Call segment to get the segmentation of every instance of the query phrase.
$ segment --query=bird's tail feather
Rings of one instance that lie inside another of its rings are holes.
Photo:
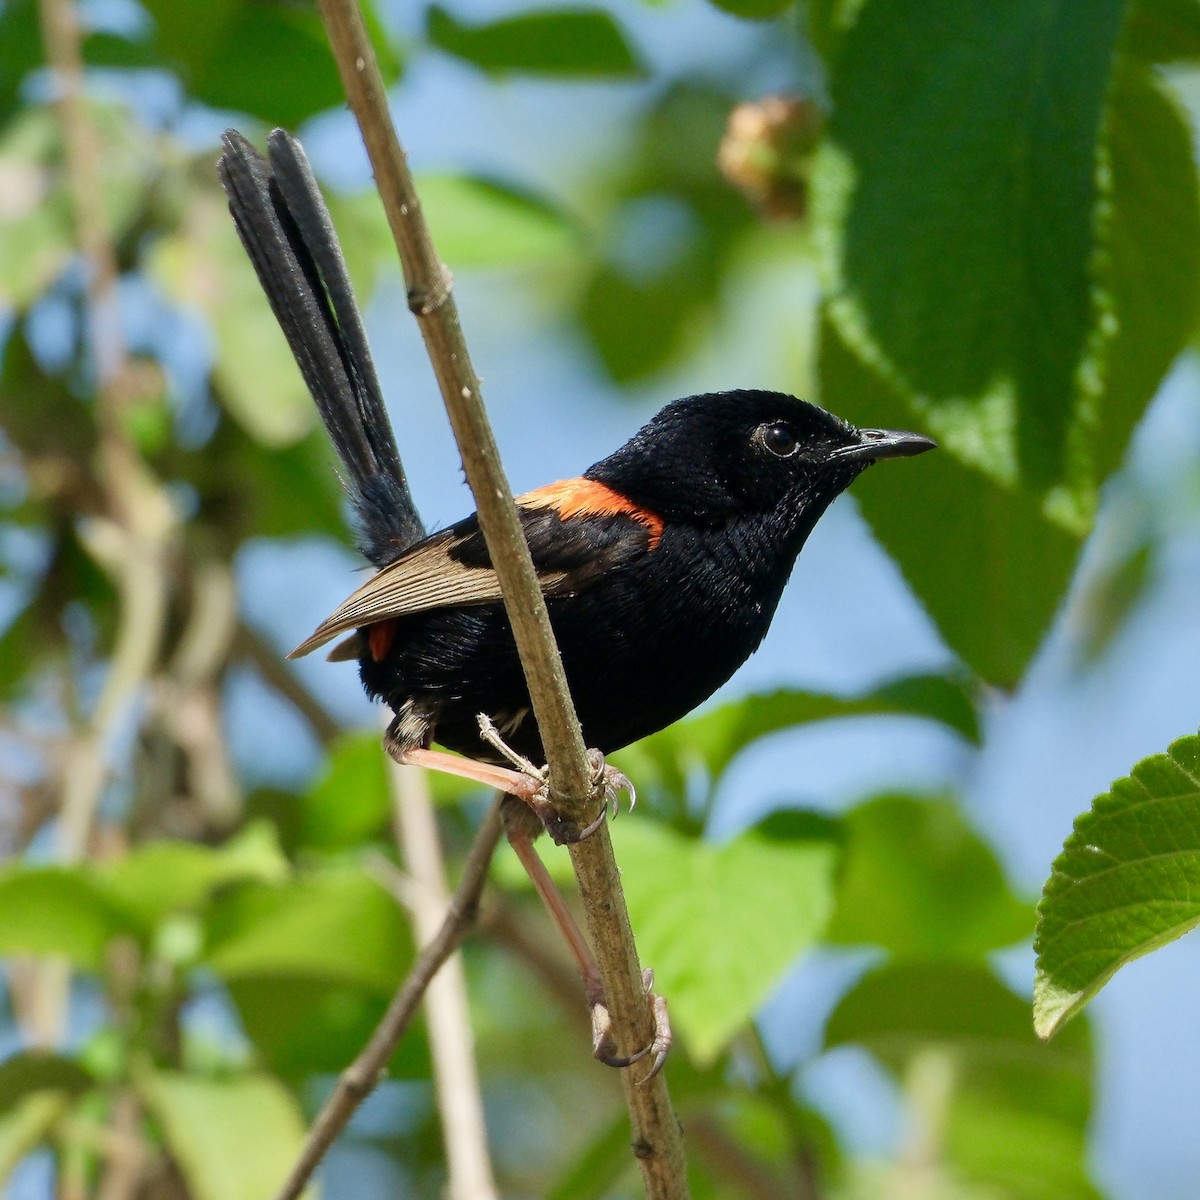
[[[344,480],[358,518],[360,550],[375,566],[385,566],[424,534],[404,473],[336,233],[301,145],[281,129],[268,138],[268,158],[264,158],[242,135],[230,129],[224,136],[225,151],[217,167],[237,229],[345,470]]]

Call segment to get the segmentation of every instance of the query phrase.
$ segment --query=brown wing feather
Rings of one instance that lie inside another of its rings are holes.
[[[605,486],[583,478],[565,480],[517,497],[522,521],[544,594],[588,586],[614,565],[656,548],[662,535],[663,521]],[[363,584],[304,641],[288,657],[302,657],[339,634],[417,612],[500,601],[502,595],[474,516],[418,544]],[[358,642],[337,648],[338,658],[356,657],[362,648]]]
[[[289,658],[303,657],[343,632],[393,618],[431,609],[494,602],[501,598],[497,576],[489,566],[465,566],[451,557],[450,551],[459,541],[448,531],[416,546],[413,551],[386,567],[358,588],[298,646],[289,654]],[[565,571],[550,572],[542,577],[543,589],[551,589],[565,577]]]

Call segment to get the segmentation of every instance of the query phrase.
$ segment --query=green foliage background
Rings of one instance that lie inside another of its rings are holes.
[[[728,62],[692,61],[676,35],[695,23],[685,6],[375,7],[369,21],[401,109],[423,71],[494,103],[533,79],[586,130],[590,95],[621,106],[620,133],[546,141],[546,156],[506,175],[446,160],[417,161],[424,202],[443,256],[467,286],[513,306],[538,338],[569,343],[594,389],[618,386],[637,401],[683,381],[694,388],[780,385],[860,423],[922,428],[943,448],[918,463],[869,473],[855,503],[944,648],[941,670],[728,697],[619,756],[643,802],[615,834],[641,957],[654,967],[679,1035],[668,1077],[689,1139],[697,1197],[1098,1197],[1086,1139],[1097,1101],[1091,1031],[1072,1022],[1048,1045],[1038,1038],[998,954],[1035,934],[1034,904],[963,812],[962,794],[1048,642],[1065,640],[1081,674],[1100,672],[1160,574],[1172,537],[1197,527],[1197,469],[1170,495],[1149,493],[1126,470],[1132,440],[1169,371],[1192,353],[1200,282],[1200,200],[1191,94],[1200,57],[1200,6],[1194,0],[725,0]],[[33,0],[0,5],[0,1175],[18,1195],[85,1195],[114,1185],[116,1145],[135,1147],[133,1195],[252,1200],[281,1180],[332,1077],[364,1041],[414,954],[407,910],[379,883],[398,854],[377,733],[330,683],[337,668],[296,671],[280,662],[290,603],[254,592],[246,564],[303,538],[346,541],[340,495],[313,413],[225,212],[214,157],[222,123],[300,128],[331,185],[331,209],[363,298],[403,320],[386,227],[356,155],[315,11],[269,0],[147,0],[122,11],[81,5],[100,207],[115,252],[125,308],[125,369],[105,381],[91,348],[75,201]],[[482,928],[465,953],[496,1174],[504,1195],[562,1197],[637,1195],[616,1081],[590,1061],[582,1000],[511,855],[495,866]],[[1079,821],[1051,875],[1040,910],[1035,1002],[1038,1032],[1057,1030],[1123,964],[1200,921],[1193,883],[1200,851],[1200,765],[1187,735],[1116,783]],[[744,804],[747,766],[797,730],[833,720],[938,730],[960,765],[945,790],[861,795],[838,811],[792,774]],[[348,1134],[321,1182],[327,1194],[437,1196],[446,1182],[424,1028],[398,1050],[382,1095]],[[720,172],[718,144],[739,101],[758,101],[768,85],[806,99],[803,134],[752,151],[791,189],[773,220]],[[831,1061],[872,1063],[863,1114],[889,1096],[899,1133],[864,1149],[862,1113],[841,1113],[814,1081]],[[481,814],[481,797],[435,782],[452,871]],[[825,962],[836,994],[796,1000],[795,965]],[[405,381],[408,424],[423,425],[437,400],[422,379]],[[62,814],[98,772],[74,849]],[[339,557],[303,542],[315,595]],[[269,762],[320,746],[319,765],[273,773]],[[1155,652],[1196,645],[1184,629],[1158,631]],[[728,378],[753,345],[759,378]],[[1177,735],[1191,734],[1197,712],[1180,711]],[[568,428],[578,414],[565,403],[552,418]],[[441,131],[422,127],[418,141],[437,146]]]

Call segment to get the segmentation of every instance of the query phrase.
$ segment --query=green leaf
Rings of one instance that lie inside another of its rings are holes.
[[[834,872],[839,850],[828,826],[795,814],[783,814],[721,846],[681,836],[663,825],[644,819],[623,824],[613,833],[630,913],[643,961],[655,970],[657,990],[670,998],[672,1016],[699,1062],[711,1062],[735,1032],[754,1015],[793,960],[820,936],[832,908]]]
[[[103,964],[105,948],[110,938],[131,928],[128,921],[113,905],[107,893],[85,867],[30,866],[17,863],[0,873],[0,954],[60,954],[82,968],[96,970]]]
[[[275,883],[287,877],[288,865],[280,850],[274,830],[263,821],[247,827],[224,846],[216,848],[175,840],[165,840],[144,844],[100,873],[107,891],[117,899],[124,909],[136,915],[150,929],[172,912],[194,910],[202,906],[216,889],[244,879]]]
[[[1190,343],[1200,309],[1200,200],[1190,124],[1178,101],[1148,69],[1124,63],[1116,74],[1109,106],[1108,151],[1111,174],[1111,202],[1104,227],[1104,251],[1096,270],[1115,331],[1103,354],[1102,389],[1097,401],[1100,423],[1096,468],[1101,479],[1121,464],[1133,430],[1178,354]]]
[[[1041,494],[1065,484],[1051,504],[1061,520],[1082,530],[1091,519],[1095,490],[1083,449],[1092,433],[1096,356],[1108,329],[1095,308],[1090,268],[1097,252],[1097,213],[1104,198],[1099,183],[1105,103],[1126,0],[1097,0],[1085,10],[1053,0],[1018,0],[1000,7],[987,0],[937,0],[916,6],[905,0],[874,0],[863,6],[840,46],[832,81],[832,119],[814,171],[814,204],[834,320],[855,349],[903,388],[935,434],[956,454],[1011,486],[1018,481]]]
[[[352,985],[391,994],[411,958],[412,944],[408,929],[394,901],[372,880],[356,868],[339,866],[280,885],[247,884],[216,901],[209,922],[207,962],[226,982],[266,976],[289,976]]]
[[[61,1095],[79,1095],[91,1089],[95,1084],[93,1076],[74,1059],[52,1053],[36,1051],[24,1051],[14,1055],[0,1064],[0,1112],[8,1112],[33,1093],[52,1091]]]
[[[1048,1039],[1126,963],[1182,935],[1200,922],[1200,735],[1176,740],[1165,753],[1145,758],[1081,814],[1054,865],[1039,905],[1035,949],[1038,955],[1034,994],[1034,1023],[1039,1035]]]
[[[400,979],[393,980],[389,989],[355,987],[297,975],[273,975],[237,977],[228,984],[229,992],[239,1012],[242,1026],[264,1067],[285,1080],[299,1082],[318,1074],[337,1075],[357,1056],[376,1028]],[[387,1065],[393,1077],[430,1078],[428,1043],[419,1024],[407,1033]]]
[[[621,77],[639,74],[643,68],[613,17],[602,9],[579,7],[567,9],[533,11],[487,23],[470,24],[460,21],[441,5],[433,4],[427,11],[426,35],[433,45],[490,73],[523,72],[533,74],[594,77]]]
[[[1016,1200],[1102,1200],[1102,1195],[1088,1179],[1085,1168],[1086,1143],[1082,1126],[1043,1112],[1031,1111],[1014,1104],[996,1102],[993,1098],[970,1091],[956,1097],[947,1125],[946,1152],[959,1174],[986,1187],[985,1196],[1001,1195]]]
[[[349,849],[375,836],[389,825],[391,805],[384,751],[377,733],[344,735],[330,750],[326,771],[300,802],[302,812],[299,835],[300,843],[328,850]]]
[[[947,643],[979,677],[997,686],[1014,688],[1047,631],[1071,579],[1080,546],[1076,538],[1043,516],[1036,501],[1023,493],[1007,489],[940,450],[922,458],[899,502],[893,477],[885,471],[870,471],[855,484],[854,496],[878,539],[897,563]],[[912,416],[898,392],[855,356],[829,321],[822,322],[819,360],[822,402],[858,424],[904,427]]]
[[[709,0],[715,7],[732,15],[749,20],[766,20],[776,18],[794,6],[795,0]]]
[[[1030,1026],[1026,1004],[980,963],[890,963],[867,974],[842,998],[826,1026],[825,1045],[860,1044],[871,1050],[892,1071],[901,1074],[913,1055],[932,1045],[953,1048],[963,1056],[964,1071],[974,1084],[1035,1107],[1081,1118],[1090,1110],[1091,1045],[1087,1026],[1081,1023],[1051,1047],[1040,1047]],[[1027,1097],[1021,1095],[1020,1073],[1028,1064],[1049,1073],[1056,1081],[1050,1091]]]
[[[20,1162],[49,1136],[54,1127],[70,1108],[70,1096],[62,1092],[50,1091],[27,1095],[14,1106],[0,1109],[0,1183],[6,1181]]]
[[[1127,53],[1147,63],[1171,63],[1200,59],[1200,4],[1195,0],[1133,0],[1127,22],[1124,48]]]
[[[578,247],[578,234],[560,210],[540,198],[497,181],[461,175],[424,174],[417,181],[422,207],[430,224],[440,255],[456,267],[480,267],[521,266],[540,261],[557,261]]]
[[[187,200],[185,221],[176,232],[158,240],[148,256],[147,267],[166,292],[180,304],[199,308],[212,327],[216,339],[214,377],[219,396],[231,415],[257,440],[273,448],[286,447],[301,438],[314,424],[315,412],[286,341],[277,324],[239,240],[224,201],[214,188],[195,189]]]
[[[238,1075],[219,1079],[160,1072],[135,1081],[143,1101],[160,1126],[167,1147],[196,1200],[258,1200],[276,1193],[286,1178],[304,1143],[305,1123],[294,1099],[278,1082],[266,1076]]]
[[[316,6],[296,5],[280,0],[214,0],[201,6],[175,3],[170,0],[147,0],[145,7],[155,21],[155,47],[179,73],[191,96],[212,107],[248,113],[267,123],[294,127],[317,113],[345,102],[344,95]],[[365,6],[365,17],[386,83],[395,81],[400,65],[382,34],[372,6]]]
[[[1027,938],[1033,922],[1032,908],[1014,897],[990,848],[967,825],[958,806],[949,800],[926,800],[894,795],[878,797],[851,810],[844,818],[845,846],[837,893],[837,903],[826,938],[833,942],[873,944],[896,956],[912,958],[975,957]]]
[[[621,752],[617,760],[639,787],[681,797],[687,794],[688,781],[702,770],[712,784],[719,779],[735,756],[761,737],[807,722],[858,716],[894,714],[923,717],[941,722],[971,741],[979,739],[978,718],[967,681],[953,676],[921,675],[902,677],[855,696],[839,697],[790,689],[753,695],[677,723]]]

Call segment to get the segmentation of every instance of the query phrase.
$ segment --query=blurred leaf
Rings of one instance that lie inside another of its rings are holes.
[[[617,160],[609,187],[613,200],[601,252],[576,301],[579,322],[610,375],[619,382],[639,379],[670,364],[683,348],[699,343],[716,316],[716,306],[731,258],[740,250],[743,232],[758,223],[746,201],[735,197],[714,164],[735,98],[728,92],[692,81],[679,81],[658,96],[637,124],[633,153]]]
[[[709,0],[716,8],[741,18],[751,20],[768,20],[779,16],[794,6],[795,0]]]
[[[24,311],[58,277],[75,252],[75,229],[60,123],[51,107],[24,109],[0,130],[0,293],[0,302]],[[118,242],[137,224],[162,169],[163,141],[147,135],[125,109],[90,103],[89,114],[104,164],[101,193],[110,232]]]
[[[356,1057],[375,1030],[400,979],[398,975],[386,990],[377,988],[367,990],[305,977],[280,975],[238,977],[228,985],[244,1029],[264,1067],[284,1079],[297,1082],[319,1074],[337,1075]],[[431,1071],[427,1043],[419,1023],[405,1035],[389,1062],[388,1071],[393,1077],[428,1078]]]
[[[281,0],[214,0],[202,6],[174,3],[170,0],[148,0],[144,6],[155,21],[157,50],[180,74],[191,97],[212,107],[248,113],[267,123],[294,127],[319,112],[344,103],[344,95],[316,6],[291,4]],[[385,82],[396,80],[400,64],[382,34],[372,5],[363,9]]]
[[[540,198],[495,181],[460,175],[426,175],[417,180],[422,206],[442,257],[457,268],[525,265],[534,262],[559,259],[577,246],[578,234],[561,211]]]
[[[218,1079],[160,1072],[136,1080],[141,1098],[161,1128],[166,1146],[186,1181],[189,1195],[199,1200],[258,1200],[276,1193],[299,1155],[304,1140],[305,1122],[292,1096],[276,1081],[266,1076],[236,1075]]]
[[[84,969],[95,970],[103,964],[105,946],[111,937],[130,928],[128,921],[114,907],[104,889],[94,880],[88,867],[31,866],[17,863],[0,872],[0,954],[60,954]]]
[[[901,677],[857,696],[839,697],[793,690],[753,695],[684,720],[620,752],[617,760],[640,788],[657,789],[679,798],[687,794],[688,781],[701,770],[714,785],[737,755],[760,738],[808,722],[857,716],[893,714],[930,718],[941,722],[971,741],[979,740],[978,720],[967,681],[955,676],[922,675]]]
[[[613,1190],[628,1170],[629,1119],[622,1111],[617,1118],[604,1126],[588,1145],[545,1193],[544,1200],[601,1200],[613,1194]]]
[[[441,6],[433,3],[427,10],[426,34],[431,44],[490,73],[518,72],[549,75],[618,77],[640,74],[642,67],[614,18],[603,9],[580,7],[531,11],[487,23],[470,24],[462,22]]]
[[[1038,493],[1065,483],[1055,505],[1060,518],[1082,530],[1090,519],[1095,485],[1084,453],[1092,428],[1090,389],[1106,327],[1095,310],[1090,267],[1095,257],[1104,110],[1125,0],[1097,0],[1085,10],[1047,0],[1018,0],[1001,8],[985,0],[938,0],[915,7],[906,0],[874,0],[862,6],[840,47],[832,82],[832,117],[814,176],[814,204],[831,292],[830,313],[846,340],[910,394],[934,434],[956,454],[1010,486],[1019,479]]]
[[[0,1112],[9,1112],[33,1093],[52,1091],[62,1096],[83,1094],[95,1085],[95,1080],[75,1059],[47,1052],[25,1051],[14,1055],[0,1064]]]
[[[1012,1200],[1102,1200],[1102,1195],[1086,1176],[1084,1130],[1080,1125],[1043,1112],[1023,1110],[1019,1105],[996,1102],[993,1098],[970,1091],[956,1097],[947,1124],[946,1153],[960,1174],[988,1188],[987,1196],[1001,1195]]]
[[[299,833],[300,843],[326,850],[348,849],[376,836],[390,824],[391,806],[385,758],[378,733],[344,735],[330,750],[325,773],[300,801],[302,815]]]
[[[352,985],[391,993],[412,955],[410,933],[394,901],[373,881],[356,868],[341,866],[279,885],[248,883],[216,901],[209,922],[207,964],[227,982],[272,975],[283,975]]]
[[[1058,1031],[1124,964],[1182,935],[1200,922],[1200,735],[1180,738],[1164,752],[1144,759],[1078,818],[1043,890],[1034,945],[1038,955],[1034,994],[1034,1021],[1038,1034],[1046,1039]]]
[[[194,189],[187,203],[185,221],[177,231],[158,240],[148,257],[148,268],[166,292],[182,306],[198,307],[210,324],[216,337],[214,375],[218,393],[231,415],[256,439],[275,449],[293,444],[314,425],[315,411],[291,354],[239,240],[225,202],[214,186]]]
[[[1109,105],[1108,148],[1111,177],[1111,204],[1106,213],[1105,250],[1097,270],[1108,304],[1107,318],[1115,323],[1115,333],[1105,349],[1099,409],[1101,421],[1096,455],[1099,480],[1121,465],[1133,430],[1171,366],[1193,335],[1200,306],[1200,197],[1190,124],[1178,101],[1149,70],[1123,63],[1116,73]]]
[[[105,888],[150,929],[172,912],[198,909],[215,890],[242,879],[276,883],[287,877],[288,865],[279,848],[278,840],[271,826],[261,822],[247,827],[220,849],[171,839],[143,844],[122,859],[101,871]]]
[[[1200,4],[1195,0],[1134,0],[1130,7],[1123,47],[1128,54],[1147,63],[1171,63],[1200,59]]]
[[[829,826],[806,821],[797,814],[782,814],[769,825],[752,830],[721,846],[686,838],[651,820],[632,821],[616,830],[615,838],[630,914],[644,962],[655,969],[656,989],[670,998],[672,1016],[699,1062],[711,1062],[732,1035],[750,1019],[797,956],[820,936],[832,908],[834,875],[838,851]]]
[[[261,443],[239,422],[227,420],[221,423],[212,439],[197,453],[184,456],[178,464],[178,475],[193,485],[200,499],[200,516],[210,535],[217,534],[230,554],[249,537],[285,537],[321,533],[345,540],[347,520],[333,452],[323,431],[316,428],[289,446],[275,447]]]
[[[1108,649],[1128,618],[1144,597],[1154,575],[1151,569],[1155,548],[1152,537],[1147,536],[1135,540],[1116,561],[1110,563],[1089,579],[1087,588],[1073,602],[1072,632],[1077,647],[1076,660],[1086,664],[1095,663]]]
[[[845,846],[834,911],[826,938],[833,942],[879,945],[898,958],[976,957],[1027,938],[1034,920],[1031,906],[1015,898],[991,849],[968,827],[958,807],[949,800],[926,800],[896,795],[878,797],[849,811],[843,819]]]
[[[53,1128],[70,1107],[70,1096],[59,1092],[39,1092],[27,1096],[14,1106],[0,1109],[0,1183],[5,1182],[20,1162],[50,1135]]]
[[[1001,487],[948,454],[939,452],[921,459],[921,470],[901,502],[883,473],[868,472],[855,486],[855,497],[873,530],[929,613],[947,643],[979,677],[997,686],[1014,688],[1042,641],[1070,582],[1080,546],[1074,537],[1042,517],[1035,499]],[[822,324],[820,350],[821,396],[825,404],[857,424],[902,427],[912,417],[898,393],[851,352],[828,320]]]
[[[1039,1044],[1029,1023],[1027,1003],[1008,989],[980,963],[909,963],[886,965],[870,972],[842,998],[826,1026],[825,1045],[859,1044],[868,1049],[894,1074],[901,1078],[917,1058],[931,1051],[950,1055],[957,1091],[951,1110],[966,1092],[1027,1115],[1040,1114],[1075,1128],[1080,1149],[1091,1106],[1092,1052],[1088,1027],[1081,1021],[1049,1047]]]

